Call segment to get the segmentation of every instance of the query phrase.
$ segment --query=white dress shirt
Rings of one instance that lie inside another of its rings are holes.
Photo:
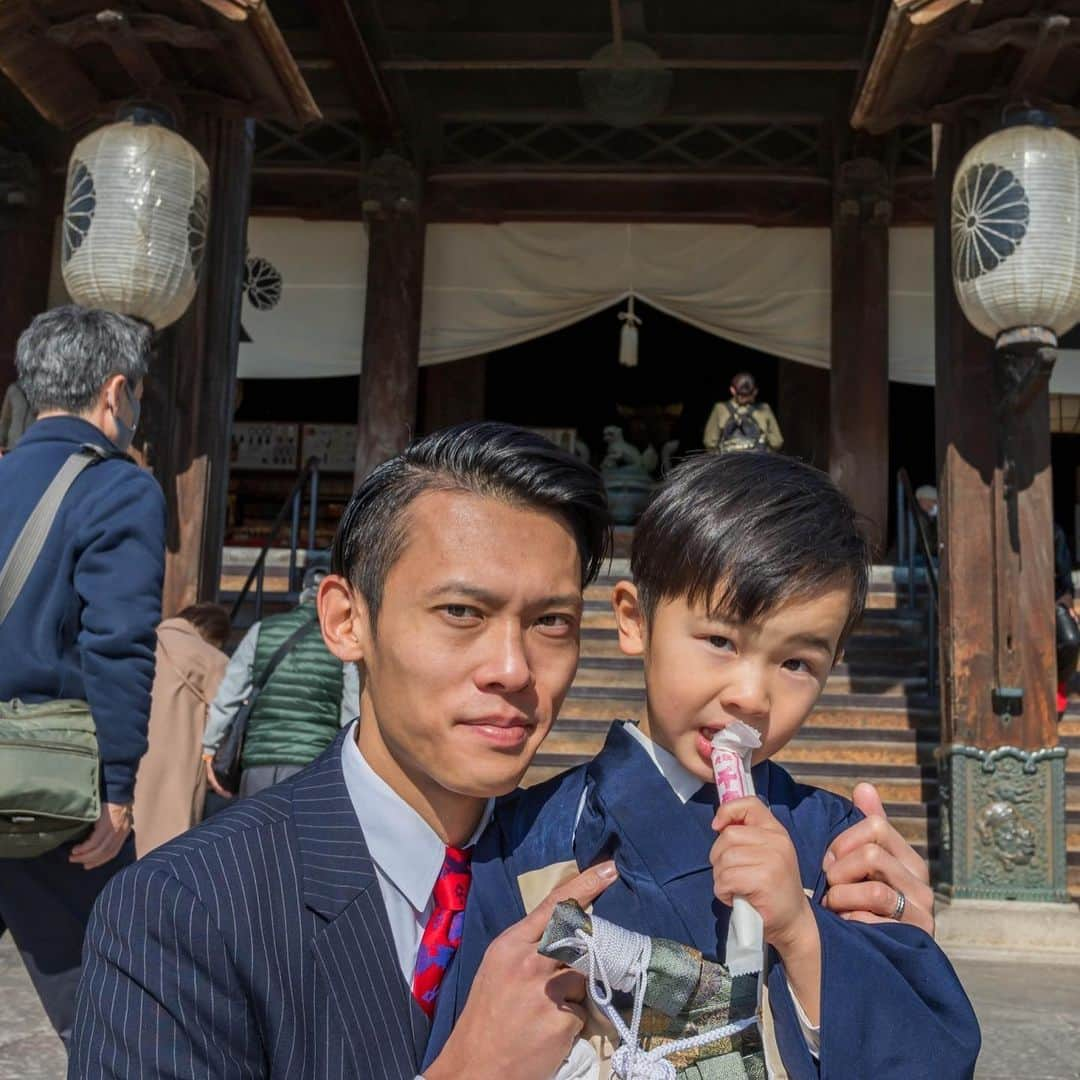
[[[355,723],[343,743],[342,763],[347,790],[365,838],[376,873],[401,971],[407,985],[411,987],[419,945],[432,909],[432,892],[445,858],[445,844],[425,821],[374,772],[361,753],[355,739]],[[474,844],[490,821],[494,800],[489,800],[477,829],[466,846]]]

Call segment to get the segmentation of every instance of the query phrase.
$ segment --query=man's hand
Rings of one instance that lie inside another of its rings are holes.
[[[864,820],[849,828],[834,840],[826,853],[823,865],[829,885],[823,905],[844,918],[869,923],[891,922],[897,903],[897,892],[903,891],[906,901],[901,922],[921,928],[932,936],[934,932],[933,897],[927,865],[888,821],[880,797],[872,784],[862,783],[855,787],[853,801],[865,816]]]
[[[131,804],[121,804],[105,803],[98,820],[86,840],[73,847],[69,856],[69,862],[81,864],[87,871],[106,864],[117,855],[132,829],[133,821]]]
[[[585,1024],[585,977],[550,959],[540,956],[536,949],[556,903],[573,898],[586,907],[617,878],[614,863],[605,861],[554,890],[532,913],[497,937],[487,949],[470,992],[466,1006],[441,1054],[424,1073],[426,1080],[457,1080],[466,1076],[473,1080],[546,1080],[556,1073]]]
[[[214,754],[211,752],[203,752],[203,761],[208,785],[215,793],[224,798],[229,799],[234,798],[234,793],[228,791],[220,784],[214,772],[212,765]]]
[[[730,906],[735,897],[742,897],[751,904],[762,918],[765,941],[776,949],[784,965],[786,977],[811,1022],[818,1023],[820,1005],[821,945],[817,924],[802,884],[796,851],[788,833],[765,804],[755,796],[731,801],[720,807],[712,825],[720,833],[711,851],[715,896]]]

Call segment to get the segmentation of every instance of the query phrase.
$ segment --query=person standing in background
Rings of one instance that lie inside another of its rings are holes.
[[[0,456],[14,447],[24,433],[33,423],[36,418],[35,412],[30,406],[24,392],[16,381],[7,388],[0,406]]]
[[[155,659],[155,629],[160,620],[165,556],[166,504],[159,483],[126,455],[138,423],[143,382],[149,363],[151,331],[144,323],[114,313],[68,305],[39,314],[19,338],[16,359],[20,385],[38,419],[0,462],[0,567],[26,549],[22,533],[44,493],[71,461],[85,455],[91,460],[71,484],[52,519],[43,547],[0,629],[0,702],[44,704],[61,700],[85,703],[93,720],[100,759],[100,816],[88,833],[29,858],[0,858],[0,931],[10,930],[51,1023],[67,1045],[74,1016],[74,996],[81,968],[83,939],[94,901],[111,877],[136,857],[131,836],[135,773],[146,746]],[[63,806],[65,792],[57,791],[56,803]]]
[[[199,603],[184,609],[175,617],[162,621],[157,629],[156,672],[153,688],[147,751],[139,766],[135,793],[136,851],[138,858],[197,824],[202,818],[206,787],[206,770],[202,756],[202,743],[211,703],[225,672],[228,659],[223,649],[229,637],[230,624],[227,612],[217,604]]]
[[[706,449],[722,453],[750,450],[780,450],[784,441],[777,421],[768,403],[757,403],[758,387],[753,374],[744,372],[734,376],[730,387],[731,399],[725,402],[717,402],[710,415],[703,434],[703,443]]]
[[[341,727],[346,725],[358,714],[360,690],[357,666],[343,663],[329,652],[318,629],[315,603],[319,584],[327,572],[325,566],[308,565],[298,606],[292,611],[268,617],[252,625],[232,656],[210,710],[210,717],[203,740],[207,782],[214,793],[227,798],[237,793],[226,791],[216,779],[210,762],[257,683],[261,682],[277,650],[308,623],[312,631],[296,640],[273,670],[250,715],[241,759],[242,769],[239,796],[250,796],[297,773],[329,747]]]

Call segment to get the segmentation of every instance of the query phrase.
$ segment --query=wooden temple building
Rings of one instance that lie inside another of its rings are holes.
[[[133,98],[166,106],[209,164],[213,186],[207,260],[195,304],[159,341],[145,435],[147,461],[165,486],[171,514],[166,610],[219,592],[228,503],[234,389],[246,334],[253,239],[287,223],[315,260],[354,261],[362,314],[354,323],[355,399],[343,407],[356,435],[348,449],[357,477],[402,447],[412,431],[485,415],[483,343],[475,308],[453,298],[501,266],[554,305],[573,258],[540,281],[564,237],[602,265],[605,245],[640,245],[624,265],[655,272],[648,288],[629,274],[605,303],[634,294],[675,316],[700,309],[710,263],[688,268],[670,253],[697,230],[738,272],[690,321],[731,339],[777,357],[773,386],[788,449],[827,467],[889,546],[896,462],[890,460],[890,371],[896,373],[898,335],[910,332],[909,286],[898,282],[897,258],[925,236],[923,386],[933,385],[932,410],[909,425],[934,461],[941,503],[939,579],[906,609],[893,576],[878,574],[873,608],[790,762],[804,774],[843,791],[859,778],[878,780],[904,832],[936,861],[942,890],[954,898],[1059,901],[1080,893],[1080,760],[1080,720],[1055,713],[1050,396],[1045,373],[1006,418],[992,343],[967,324],[952,293],[949,220],[952,181],[961,156],[1017,102],[1053,111],[1062,127],[1080,126],[1080,0],[729,0],[552,0],[542,5],[458,0],[9,0],[0,8],[0,388],[12,379],[15,337],[49,301],[56,222],[63,210],[65,165],[73,143]],[[614,656],[601,592],[594,592],[581,675],[540,767],[553,769],[589,747],[606,720],[641,708],[639,677]],[[797,291],[813,334],[754,323],[754,311]],[[926,681],[922,608],[935,602],[940,616],[940,693]],[[1005,528],[1004,428],[1009,427],[1018,529]],[[301,379],[321,348],[314,320],[308,356],[297,326],[293,374]],[[756,251],[784,261],[761,296]],[[518,319],[523,301],[506,295],[483,310]],[[496,349],[538,335],[491,332]],[[543,248],[532,271],[517,255]],[[791,285],[811,259],[812,283]],[[537,375],[520,373],[521,396]]]

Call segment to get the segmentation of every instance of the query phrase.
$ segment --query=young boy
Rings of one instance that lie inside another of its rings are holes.
[[[640,726],[616,722],[601,753],[591,763],[503,801],[474,861],[474,881],[453,993],[446,992],[427,1053],[436,1052],[451,1020],[450,998],[460,1010],[485,944],[529,909],[562,874],[613,856],[620,878],[594,903],[594,914],[636,932],[692,945],[708,959],[724,962],[732,897],[745,897],[761,916],[766,953],[764,1057],[770,1076],[948,1080],[972,1075],[980,1041],[977,1019],[948,961],[925,932],[894,919],[870,925],[840,918],[820,904],[827,885],[822,862],[831,841],[860,817],[848,799],[799,784],[770,759],[794,737],[812,710],[865,604],[870,554],[850,504],[825,474],[789,458],[754,454],[697,457],[672,473],[634,533],[630,580],[617,584],[613,597],[621,649],[644,660],[648,715]],[[710,760],[710,737],[736,720],[751,725],[762,737],[752,772],[756,796],[718,807]]]

